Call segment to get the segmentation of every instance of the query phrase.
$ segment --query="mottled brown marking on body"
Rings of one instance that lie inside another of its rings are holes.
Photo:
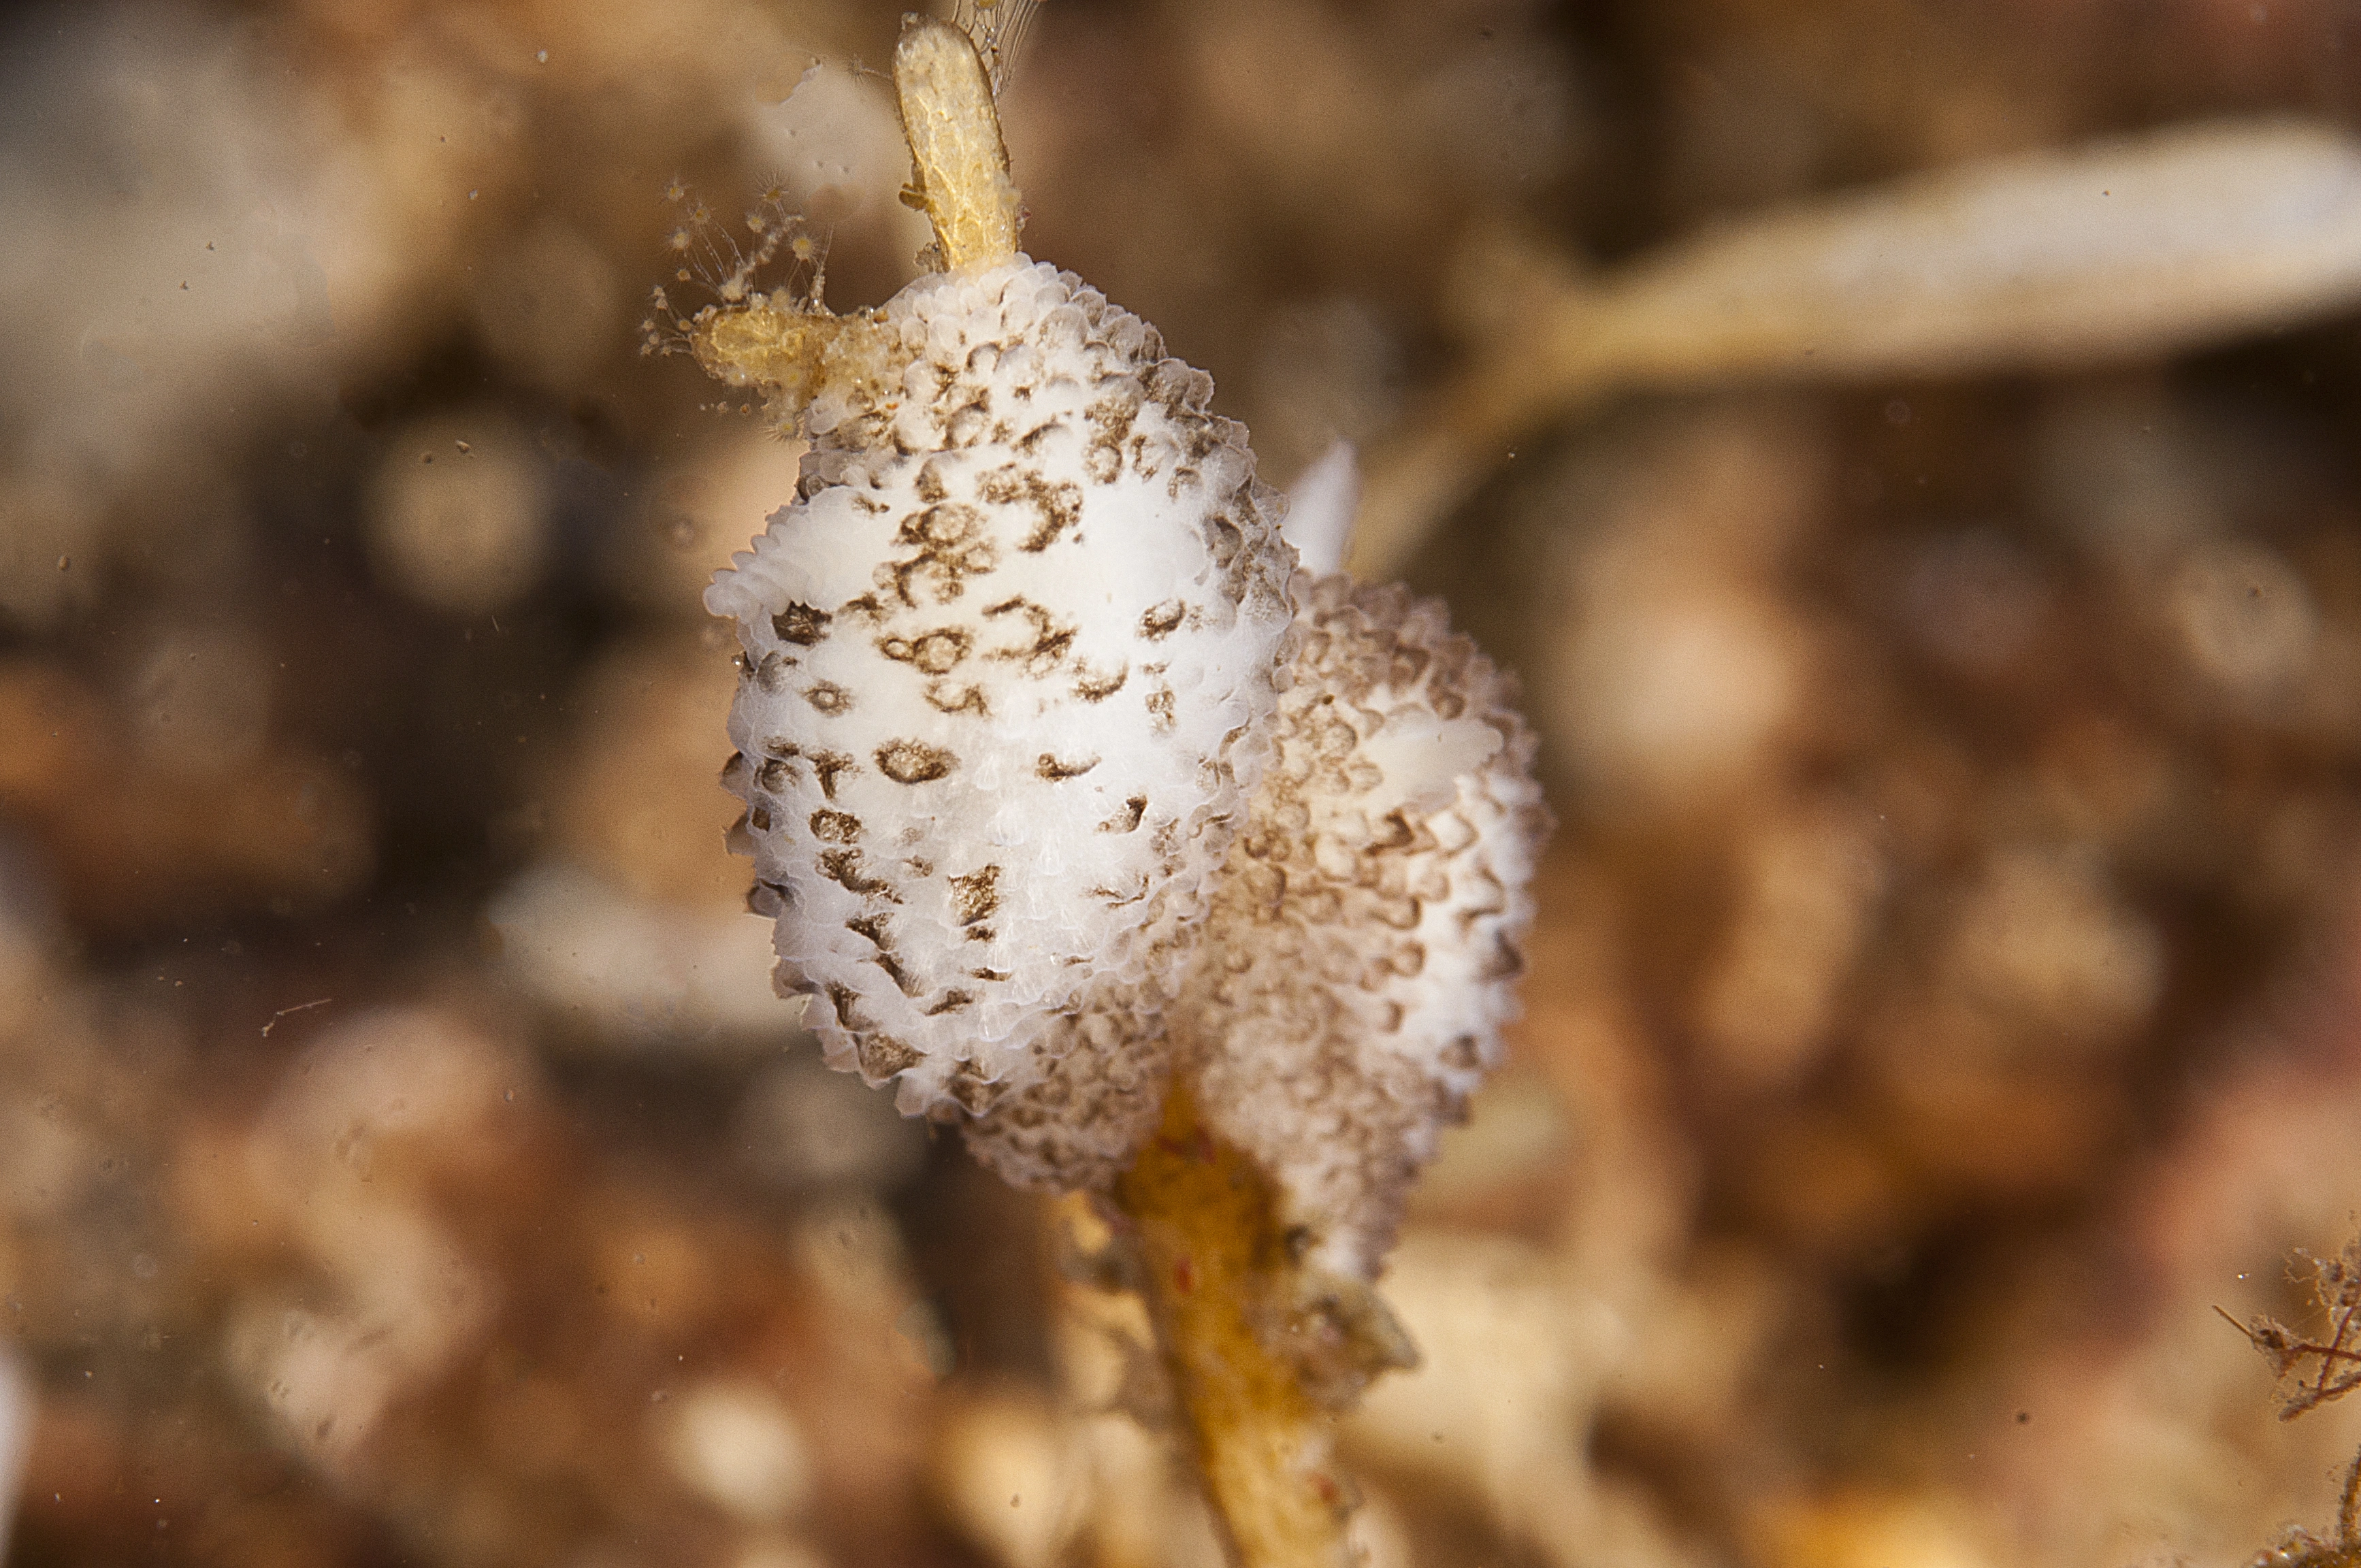
[[[1225,570],[1234,565],[1246,543],[1245,535],[1236,521],[1225,512],[1214,512],[1202,525],[1201,533],[1215,565]]]
[[[1137,393],[1127,391],[1097,400],[1087,408],[1084,414],[1093,430],[1090,444],[1084,454],[1084,470],[1095,483],[1111,483],[1121,472],[1125,446],[1143,403]]]
[[[1521,948],[1507,936],[1496,934],[1493,951],[1488,954],[1480,972],[1480,978],[1488,981],[1503,981],[1516,979],[1523,973],[1526,966]]]
[[[957,758],[948,751],[911,739],[896,739],[878,748],[873,756],[877,765],[887,776],[903,784],[915,784],[939,780],[948,775],[957,765]]]
[[[850,711],[853,705],[852,694],[846,688],[831,682],[821,681],[806,689],[803,695],[815,710],[827,717],[835,717]]]
[[[1085,702],[1095,703],[1105,699],[1122,689],[1128,678],[1129,669],[1127,664],[1120,665],[1111,676],[1095,674],[1079,661],[1073,688],[1075,695]]]
[[[823,807],[814,810],[807,820],[807,826],[816,838],[826,842],[847,845],[856,842],[861,836],[862,825],[860,819],[851,814]]]
[[[856,1044],[856,1054],[863,1078],[880,1082],[901,1071],[919,1064],[924,1058],[921,1053],[891,1036],[876,1034],[866,1036]]]
[[[999,1096],[998,1087],[987,1081],[971,1060],[959,1062],[946,1086],[946,1092],[972,1115],[982,1116]]]
[[[954,913],[962,927],[972,927],[994,914],[1000,905],[996,886],[1001,871],[1000,864],[991,863],[969,874],[950,878]]]
[[[993,427],[988,397],[980,393],[975,399],[951,413],[945,422],[945,433],[948,445],[954,449],[973,448],[991,439]]]
[[[976,483],[979,497],[996,505],[1031,504],[1038,517],[1034,528],[1018,547],[1025,553],[1037,554],[1046,550],[1066,532],[1079,527],[1082,508],[1082,489],[1071,481],[1049,481],[1038,471],[1010,464],[983,475]]]
[[[917,996],[920,988],[903,968],[895,955],[888,951],[882,950],[867,959],[884,972],[905,996]]]
[[[832,751],[817,751],[807,754],[807,760],[811,762],[825,798],[832,802],[836,799],[836,782],[840,774],[849,772],[859,773],[858,763],[848,754]]]
[[[1142,616],[1139,635],[1151,641],[1162,640],[1180,626],[1187,613],[1186,602],[1176,598],[1150,607]]]
[[[998,565],[998,547],[990,536],[985,513],[963,503],[941,502],[905,518],[897,529],[895,543],[917,551],[914,556],[880,565],[875,577],[879,589],[892,592],[907,608],[916,608],[918,602],[914,585],[921,576],[932,578],[936,602],[948,603],[961,596],[967,577],[989,573]]]
[[[1147,879],[1143,875],[1137,887],[1128,892],[1096,885],[1089,890],[1090,894],[1105,901],[1110,908],[1122,908],[1139,902],[1147,896],[1148,885]]]
[[[1042,752],[1037,760],[1037,776],[1048,781],[1054,782],[1082,776],[1099,765],[1101,759],[1095,755],[1084,760],[1061,760],[1048,752]]]
[[[972,647],[972,635],[963,628],[949,627],[924,633],[915,638],[887,637],[877,640],[876,647],[888,660],[912,664],[923,673],[931,675],[946,674],[967,657]]]
[[[1163,360],[1148,371],[1145,381],[1148,399],[1160,404],[1176,423],[1185,427],[1200,422],[1187,416],[1202,414],[1211,399],[1213,389],[1211,375],[1174,357]]]
[[[826,639],[833,615],[800,602],[793,602],[771,618],[774,633],[783,641],[803,646],[814,645]]]
[[[991,715],[989,706],[983,689],[980,685],[938,680],[929,683],[923,693],[926,701],[939,711],[947,714],[969,714],[987,718]]]
[[[817,861],[818,868],[824,876],[854,894],[864,897],[882,896],[892,902],[899,902],[891,886],[883,881],[866,875],[862,871],[863,852],[857,849],[822,850]]]
[[[1015,613],[1022,615],[1032,632],[1032,641],[988,651],[991,659],[1018,663],[1027,676],[1038,679],[1051,674],[1064,660],[1080,629],[1075,625],[1060,625],[1047,609],[1020,597],[986,608],[983,613],[989,620]]]

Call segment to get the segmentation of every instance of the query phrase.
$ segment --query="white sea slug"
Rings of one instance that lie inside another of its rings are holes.
[[[979,1114],[1028,1078],[1087,1008],[1159,1006],[1252,789],[1291,610],[1285,584],[1293,561],[1240,427],[1207,412],[1211,378],[1164,355],[1156,331],[1071,276],[1019,258],[994,267],[921,278],[865,324],[870,379],[822,391],[804,417],[813,440],[798,497],[708,591],[708,608],[737,620],[743,653],[728,784],[745,798],[759,910],[776,916],[782,981],[819,999],[811,1012],[832,1063],[898,1081],[905,1113]]]
[[[1278,1183],[1283,1222],[1305,1258],[1334,1275],[1374,1280],[1412,1180],[1501,1049],[1500,1028],[1513,1014],[1520,941],[1534,913],[1530,885],[1549,817],[1531,772],[1535,740],[1511,705],[1514,685],[1450,626],[1439,602],[1413,600],[1402,587],[1362,588],[1343,576],[1297,576],[1298,632],[1286,690],[1266,729],[1273,753],[1214,888],[1180,999],[1165,1011],[1170,1037],[1151,1035],[1130,1014],[1086,1021],[1027,1083],[969,1127],[969,1142],[987,1162],[1020,1181],[1048,1171],[1090,1185],[1122,1169],[1154,1112],[1127,1112],[1133,1082],[1160,1083],[1169,1062],[1192,1080],[1202,1121]]]
[[[896,61],[906,122],[942,264],[876,312],[844,318],[759,294],[687,323],[709,369],[769,389],[811,439],[796,497],[707,592],[708,609],[737,622],[742,671],[725,782],[747,805],[736,844],[755,860],[754,908],[774,917],[781,985],[805,992],[830,1063],[897,1086],[903,1111],[960,1124],[977,1156],[1019,1184],[1066,1190],[1110,1185],[1140,1151],[1177,1077],[1206,1127],[1268,1177],[1296,1255],[1334,1279],[1374,1279],[1410,1180],[1499,1050],[1544,815],[1506,683],[1432,604],[1298,568],[1241,427],[1209,412],[1210,378],[1165,355],[1157,332],[1075,278],[1014,253],[1017,209],[979,63],[954,30],[914,22]],[[1324,524],[1301,532],[1318,570],[1333,571],[1352,504],[1349,462],[1323,466]]]
[[[1514,688],[1449,622],[1439,601],[1413,599],[1401,587],[1367,587],[1338,576],[1301,578],[1300,652],[1271,729],[1275,750],[1244,830],[1234,839],[1181,1008],[1180,1041],[1208,1126],[1277,1179],[1284,1221],[1317,1265],[1337,1275],[1374,1280],[1413,1179],[1501,1050],[1500,1026],[1512,1016],[1521,938],[1534,913],[1530,885],[1549,817],[1531,772],[1535,740],[1513,707]]]

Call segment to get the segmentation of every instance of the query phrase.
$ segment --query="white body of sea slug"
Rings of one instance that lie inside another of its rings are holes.
[[[975,1153],[1014,1180],[1067,1186],[1101,1183],[1121,1171],[1156,1116],[1133,1086],[1185,1073],[1205,1126],[1250,1157],[1278,1186],[1280,1222],[1302,1258],[1334,1276],[1375,1279],[1412,1182],[1501,1050],[1501,1027],[1514,1014],[1521,940],[1534,914],[1531,884],[1549,817],[1532,768],[1536,740],[1513,707],[1513,684],[1449,624],[1444,607],[1404,591],[1301,572],[1293,581],[1299,613],[1282,695],[1265,729],[1268,761],[1212,892],[1180,994],[1153,1026],[1138,1013],[1084,1020],[1025,1082],[967,1128]]]
[[[748,805],[740,843],[755,860],[754,908],[775,916],[780,983],[815,997],[809,1014],[832,1064],[898,1084],[899,1108],[943,1120],[982,1116],[1079,1047],[1093,1060],[1100,1123],[1078,1143],[1008,1146],[995,1162],[1016,1179],[1066,1187],[1100,1179],[1154,1120],[1164,1063],[1160,1021],[1259,774],[1290,631],[1292,550],[1279,537],[1277,497],[1256,479],[1243,429],[1207,411],[1211,378],[1164,355],[1158,333],[1072,277],[1023,258],[920,278],[861,325],[868,374],[827,380],[803,417],[812,441],[796,499],[708,590],[707,607],[736,620],[743,653],[726,782]]]
[[[1501,1026],[1514,1014],[1522,937],[1534,914],[1531,885],[1549,817],[1532,769],[1536,740],[1515,708],[1513,683],[1451,627],[1440,601],[1413,599],[1404,587],[1302,575],[1292,675],[1271,722],[1272,753],[1243,829],[1234,839],[1176,1019],[1176,1054],[1188,1063],[1205,1123],[1277,1181],[1283,1223],[1309,1261],[1337,1276],[1375,1279],[1413,1180],[1501,1050]]]

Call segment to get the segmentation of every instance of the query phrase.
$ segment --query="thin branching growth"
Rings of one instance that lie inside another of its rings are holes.
[[[2288,1420],[2337,1399],[2361,1386],[2361,1347],[2356,1347],[2356,1321],[2361,1321],[2361,1236],[2329,1259],[2299,1249],[2290,1259],[2290,1273],[2301,1279],[2308,1275],[2311,1291],[2324,1323],[2324,1334],[2308,1333],[2262,1314],[2242,1323],[2224,1313],[2270,1362],[2282,1383],[2293,1380],[2281,1406],[2280,1418]],[[2334,1538],[2324,1541],[2301,1530],[2256,1559],[2256,1568],[2361,1568],[2361,1453],[2347,1467],[2342,1487]]]
[[[2301,1529],[2292,1531],[2278,1545],[2260,1553],[2253,1560],[2252,1568],[2361,1568],[2361,1528],[2356,1528],[2356,1513],[2361,1511],[2361,1455],[2357,1455],[2346,1470],[2340,1500],[2336,1535],[2325,1541]]]
[[[2300,1250],[2294,1255],[2290,1267],[2299,1277],[2309,1275],[2311,1288],[2325,1324],[2325,1338],[2309,1335],[2267,1316],[2258,1315],[2238,1327],[2256,1347],[2272,1361],[2279,1377],[2294,1381],[2282,1404],[2281,1420],[2290,1420],[2344,1396],[2361,1385],[2361,1344],[2356,1344],[2356,1326],[2361,1326],[2361,1238],[2355,1239],[2334,1258],[2323,1258]]]
[[[671,287],[689,287],[708,297],[694,310],[682,306],[664,284],[652,290],[650,312],[640,325],[643,356],[692,351],[697,324],[718,307],[742,305],[764,293],[757,285],[784,256],[785,267],[767,297],[775,307],[822,313],[829,233],[790,206],[785,183],[775,182],[763,192],[738,226],[723,220],[683,181],[675,178],[665,189],[664,200],[675,209],[676,219],[666,238],[666,250],[675,258]]]
[[[1018,61],[1040,7],[1040,0],[956,0],[950,20],[969,36],[983,63],[995,99],[1001,95]]]

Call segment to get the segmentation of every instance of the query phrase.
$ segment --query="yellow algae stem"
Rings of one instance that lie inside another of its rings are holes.
[[[911,197],[930,219],[945,270],[996,265],[1015,256],[1021,222],[1020,195],[1012,181],[989,75],[968,34],[943,20],[915,16],[906,20],[895,58],[894,74],[905,134],[915,169]]]
[[[1530,433],[1634,391],[1678,392],[1751,383],[1809,384],[2052,370],[2155,358],[2351,307],[2361,295],[2361,140],[2328,125],[2218,122],[1944,170],[1734,221],[1587,279],[1564,264],[1520,265],[1534,277],[1500,333],[1455,379],[1376,450],[1354,543],[1353,574],[1378,582],[1398,574],[1433,529]]]
[[[1184,1087],[1175,1085],[1159,1131],[1116,1185],[1115,1200],[1134,1223],[1146,1279],[1143,1293],[1189,1426],[1202,1475],[1236,1560],[1247,1568],[1343,1568],[1347,1486],[1333,1464],[1334,1416],[1312,1397],[1297,1360],[1275,1353],[1270,1339],[1286,1331],[1292,1317],[1287,1282],[1295,1272],[1277,1223],[1271,1187],[1246,1157],[1214,1140],[1198,1121]]]

